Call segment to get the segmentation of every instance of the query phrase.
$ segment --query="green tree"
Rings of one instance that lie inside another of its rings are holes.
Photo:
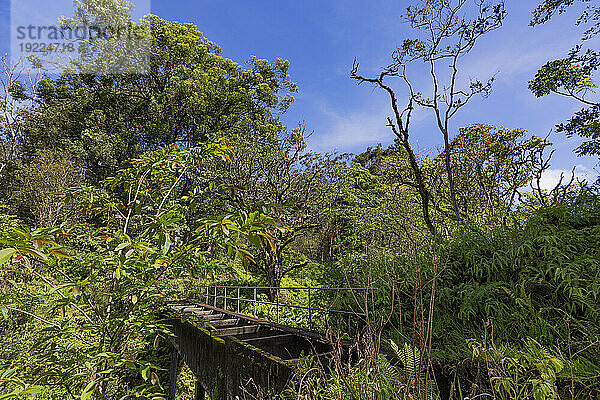
[[[23,139],[22,122],[22,116],[21,111],[31,106],[31,99],[28,93],[37,83],[39,77],[36,71],[27,68],[25,59],[12,64],[7,57],[0,57],[0,186],[0,195],[10,199],[10,189],[14,180],[14,172],[16,168],[16,162],[20,156],[20,145]]]
[[[233,149],[223,141],[215,141],[191,148],[179,148],[173,144],[133,159],[129,166],[103,182],[102,186],[73,188],[70,192],[88,218],[88,223],[48,229],[6,229],[1,234],[0,264],[15,267],[17,274],[10,289],[1,293],[1,311],[13,330],[33,321],[38,343],[35,351],[27,350],[31,358],[24,359],[17,349],[4,342],[3,360],[11,360],[13,375],[6,389],[13,390],[15,386],[56,388],[64,398],[105,399],[128,397],[159,399],[164,390],[160,384],[158,367],[143,355],[167,333],[167,328],[158,314],[167,295],[176,292],[180,277],[205,276],[220,264],[207,249],[211,243],[210,231],[204,228],[211,215],[189,227],[181,211],[197,199],[208,196],[215,189],[210,185],[195,187],[193,192],[186,191],[182,182],[207,167],[214,156],[228,162],[233,158]],[[213,224],[219,232],[229,229],[240,232],[261,230],[250,223],[238,227],[235,221],[240,220],[237,213],[226,225],[220,221]],[[224,250],[233,244],[214,235]],[[31,333],[24,333],[22,339],[31,338]],[[247,253],[239,251],[239,256],[248,257]],[[0,378],[0,385],[7,383]]]
[[[148,69],[142,73],[106,73],[66,72],[56,79],[43,79],[35,88],[38,99],[33,107],[24,112],[22,147],[27,155],[41,147],[70,152],[84,165],[90,182],[98,182],[125,165],[131,158],[163,145],[174,143],[186,146],[193,146],[201,142],[221,137],[235,138],[244,135],[259,137],[275,135],[281,124],[278,117],[289,105],[294,98],[289,94],[297,89],[288,76],[289,62],[279,59],[273,65],[265,60],[252,58],[247,69],[220,55],[219,47],[204,38],[195,25],[165,21],[153,15],[140,22],[149,30],[152,41],[148,58]]]
[[[450,147],[453,161],[452,168],[455,172],[457,203],[469,226],[473,228],[485,230],[517,221],[522,218],[521,211],[516,210],[517,206],[523,202],[525,193],[530,189],[531,182],[538,177],[543,166],[540,162],[543,158],[544,153],[551,143],[534,135],[529,137],[526,131],[519,129],[510,129],[484,124],[479,124],[460,128],[459,133],[451,142]],[[430,178],[437,202],[436,209],[441,212],[450,206],[451,198],[443,182],[445,170],[441,156],[431,161],[435,165],[431,170]]]
[[[17,204],[25,209],[19,210],[21,215],[27,216],[26,220],[31,221],[33,226],[40,228],[54,226],[69,220],[73,221],[77,219],[73,207],[65,203],[62,199],[66,191],[71,187],[83,184],[85,179],[84,172],[81,167],[76,164],[65,154],[58,154],[48,150],[41,150],[26,164],[21,162],[17,164],[18,168],[15,172],[16,181],[14,191]]]
[[[552,93],[572,98],[585,106],[568,121],[557,125],[557,131],[566,133],[569,137],[576,135],[586,139],[575,151],[580,155],[600,155],[600,104],[595,93],[596,85],[594,79],[594,75],[600,65],[600,54],[595,50],[584,45],[600,31],[600,6],[588,4],[583,12],[576,21],[576,26],[586,26],[587,28],[580,42],[576,44],[565,58],[549,61],[540,68],[533,79],[529,81],[529,88],[538,98]],[[574,4],[577,0],[546,0],[533,11],[533,17],[529,25],[533,26],[548,22],[556,13],[561,14]]]
[[[459,133],[450,144],[453,163],[451,167],[455,175],[456,198],[461,214],[465,216],[464,224],[466,228],[483,231],[522,220],[523,209],[516,210],[524,203],[531,183],[538,175],[543,166],[540,162],[540,158],[551,143],[535,136],[528,137],[526,131],[481,124],[460,128]],[[418,188],[410,184],[415,179],[408,156],[401,145],[393,145],[385,149],[380,146],[370,149],[354,158],[352,166],[345,170],[343,196],[347,202],[343,212],[350,220],[360,242],[401,252],[420,241],[421,231],[427,228],[420,221],[419,215]],[[448,189],[444,155],[419,157],[418,164],[431,194],[431,217],[437,231],[448,232],[452,229],[452,200]]]
[[[247,265],[250,271],[262,279],[271,287],[279,287],[283,277],[308,263],[308,257],[316,255],[322,229],[326,230],[328,218],[327,214],[334,196],[337,183],[332,173],[341,161],[338,156],[317,154],[306,149],[304,126],[291,130],[284,130],[276,136],[256,141],[250,138],[237,142],[235,161],[220,168],[216,166],[210,180],[222,186],[221,204],[210,204],[217,209],[242,209],[255,219],[268,218],[272,223],[259,234],[250,234],[248,251],[254,255]]]

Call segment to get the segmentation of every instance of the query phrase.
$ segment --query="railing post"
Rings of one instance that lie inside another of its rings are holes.
[[[365,301],[364,299],[365,305],[365,318],[367,322],[368,325],[369,323],[369,319],[368,300],[368,288],[366,288],[364,289],[364,293]]]
[[[257,293],[257,289],[255,288],[253,288],[253,299],[254,313],[254,317],[258,316],[257,315],[256,309]]]
[[[277,287],[276,290],[277,302],[276,300],[277,306],[277,323],[279,323],[279,292],[279,287]]]
[[[227,287],[225,287],[224,290],[224,304],[223,302],[224,306],[223,309],[226,310],[227,310]]]
[[[237,312],[239,315],[240,311],[240,289],[238,286],[237,291]]]
[[[205,304],[209,304],[209,286],[206,286],[206,299]]]
[[[312,315],[311,296],[311,289],[309,286],[308,291],[308,313],[309,325],[309,329],[312,329]]]
[[[213,306],[216,307],[217,299],[217,288],[215,285],[214,290],[214,295],[213,302]]]

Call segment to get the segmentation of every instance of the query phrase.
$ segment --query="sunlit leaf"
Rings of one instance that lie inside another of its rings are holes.
[[[7,248],[0,250],[0,266],[9,262],[11,258],[17,251],[16,249],[12,248]]]

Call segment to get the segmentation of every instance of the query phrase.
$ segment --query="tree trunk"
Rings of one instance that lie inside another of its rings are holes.
[[[451,162],[450,148],[448,135],[447,131],[442,134],[444,135],[445,149],[444,155],[446,171],[447,173],[450,191],[451,202],[458,226],[461,227],[461,217],[456,198],[454,183],[454,179],[452,171]]]

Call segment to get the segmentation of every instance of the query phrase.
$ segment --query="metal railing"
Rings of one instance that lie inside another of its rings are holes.
[[[303,310],[308,311],[308,317],[309,329],[313,329],[313,312],[320,312],[337,314],[357,317],[361,317],[368,321],[368,304],[369,292],[373,288],[363,287],[344,288],[330,287],[280,287],[258,286],[223,286],[216,285],[205,287],[199,297],[204,303],[216,307],[221,305],[223,309],[228,310],[228,306],[235,305],[234,310],[239,314],[242,303],[253,303],[253,315],[257,318],[257,305],[264,305],[276,307],[276,322],[280,323],[280,309],[285,308]],[[329,308],[323,306],[319,307],[313,307],[315,294],[329,291],[344,292],[353,293],[354,301],[360,309],[362,307],[361,312],[352,311]],[[308,305],[306,306],[282,302],[280,295],[281,291],[307,291]],[[263,300],[259,297],[260,291],[268,291],[269,295],[273,290],[275,300]],[[245,293],[252,294],[247,297],[242,296]],[[364,305],[359,304],[364,301]]]

